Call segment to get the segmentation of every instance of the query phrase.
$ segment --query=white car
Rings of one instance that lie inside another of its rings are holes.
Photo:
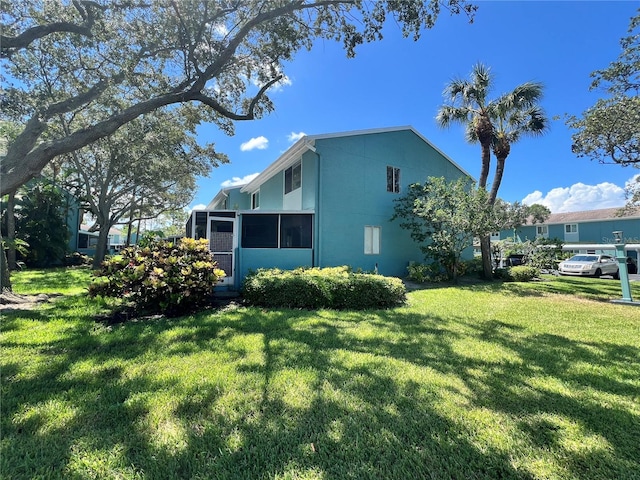
[[[603,255],[578,254],[560,263],[558,268],[560,275],[566,275],[589,276],[599,277],[603,275],[611,275],[618,280],[619,272],[617,260],[611,256]]]

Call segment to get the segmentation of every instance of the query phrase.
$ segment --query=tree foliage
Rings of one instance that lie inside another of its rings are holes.
[[[512,205],[499,201],[492,205],[488,201],[488,192],[484,189],[478,188],[465,177],[448,183],[443,177],[429,177],[424,184],[415,183],[409,186],[406,193],[395,201],[393,220],[398,219],[401,227],[409,231],[412,239],[419,244],[421,250],[427,259],[440,265],[450,279],[455,279],[459,274],[463,252],[472,245],[474,237],[479,237],[524,221],[526,213],[520,204]]]
[[[10,145],[0,164],[0,194],[11,192],[38,173],[52,158],[72,152],[109,135],[141,115],[177,104],[189,104],[192,123],[211,122],[227,133],[233,134],[233,122],[259,118],[275,108],[266,92],[285,79],[284,66],[301,49],[310,49],[316,39],[323,38],[342,42],[348,56],[354,56],[357,45],[382,38],[382,28],[387,20],[396,20],[405,36],[419,37],[423,29],[432,27],[442,9],[471,16],[476,9],[465,0],[391,0],[375,2],[340,0],[243,0],[168,0],[146,1],[82,0],[47,2],[36,0],[2,0],[1,68],[7,80],[2,97],[2,115],[26,126]],[[51,128],[52,122],[64,118],[68,128],[60,132]]]
[[[93,228],[100,232],[93,267],[98,268],[106,250],[109,230],[123,219],[154,218],[165,211],[183,207],[191,201],[196,188],[197,177],[208,175],[210,168],[227,159],[215,153],[212,148],[200,147],[195,141],[195,132],[189,131],[188,116],[180,108],[170,111],[157,111],[141,116],[124,126],[112,135],[65,156],[61,168],[65,183],[81,201],[84,209],[91,213],[96,222]]]
[[[627,36],[621,39],[622,53],[607,68],[593,72],[592,89],[603,88],[610,96],[598,100],[595,105],[582,113],[581,117],[569,116],[566,124],[576,131],[572,137],[573,141],[572,150],[578,157],[586,157],[601,163],[610,163],[625,166],[631,165],[640,166],[640,99],[638,95],[640,88],[640,14],[631,18]]]
[[[36,267],[45,267],[62,264],[68,249],[68,242],[70,233],[67,223],[68,204],[69,200],[59,187],[46,180],[41,178],[28,183],[17,192],[15,211],[16,240],[24,245],[24,249],[18,249],[19,257],[27,266]],[[7,213],[3,208],[3,217]],[[3,236],[7,234],[4,230]]]

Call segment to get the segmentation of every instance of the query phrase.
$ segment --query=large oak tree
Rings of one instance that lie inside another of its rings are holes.
[[[432,27],[441,9],[472,15],[475,8],[464,0],[391,0],[374,2],[335,0],[134,0],[77,0],[67,1],[15,0],[2,2],[1,68],[5,76],[2,97],[2,114],[25,126],[0,161],[0,194],[10,193],[38,173],[51,160],[113,134],[117,129],[140,116],[158,109],[188,102],[198,106],[194,122],[212,122],[228,133],[233,133],[233,121],[255,119],[272,110],[273,105],[267,95],[268,90],[284,78],[284,63],[291,60],[299,49],[311,48],[317,38],[342,41],[348,56],[353,56],[358,44],[382,38],[381,30],[388,17],[393,17],[401,26],[405,35],[418,38],[423,29]],[[62,134],[52,131],[51,124],[63,116],[70,129]],[[76,122],[79,112],[91,123]]]
[[[90,212],[95,220],[94,228],[99,232],[93,265],[95,269],[101,265],[108,245],[109,230],[118,223],[140,217],[153,218],[169,210],[184,207],[193,199],[198,176],[207,176],[211,168],[227,160],[209,148],[197,145],[194,131],[188,125],[188,113],[179,108],[168,111],[157,111],[142,116],[127,124],[111,135],[65,156],[60,175],[68,189],[75,193],[85,211]]]

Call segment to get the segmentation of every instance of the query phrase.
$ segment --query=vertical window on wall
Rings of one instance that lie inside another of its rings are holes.
[[[301,164],[299,161],[298,163],[289,168],[285,170],[285,186],[284,193],[287,194],[301,187]]]
[[[400,192],[400,169],[395,167],[387,166],[387,192],[398,193]]]
[[[259,191],[253,193],[251,197],[252,209],[255,209],[259,208],[260,204],[260,191],[258,190]]]
[[[548,226],[544,225],[542,225],[536,227],[536,232],[538,237],[547,237],[548,235]]]
[[[375,255],[380,254],[380,248],[381,226],[364,226],[364,253],[366,254]]]

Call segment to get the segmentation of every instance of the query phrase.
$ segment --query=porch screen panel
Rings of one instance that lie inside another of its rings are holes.
[[[279,214],[253,215],[249,214],[242,217],[242,221],[241,242],[242,248],[278,248],[278,224]]]
[[[312,216],[307,214],[306,215],[294,214],[281,214],[280,241],[280,248],[312,248]]]
[[[207,212],[196,212],[195,223],[196,224],[195,231],[195,239],[207,238]]]
[[[231,253],[227,254],[216,253],[214,255],[214,259],[217,264],[218,268],[224,270],[227,276],[231,275],[232,271],[232,259],[233,257]]]
[[[210,242],[210,250],[214,252],[232,252],[233,246],[233,232],[212,232]]]

